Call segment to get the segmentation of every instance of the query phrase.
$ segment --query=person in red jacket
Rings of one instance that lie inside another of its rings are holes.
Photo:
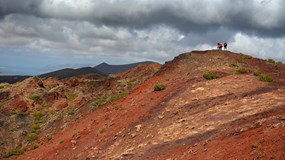
[[[218,43],[217,45],[217,49],[221,50],[223,46],[223,44],[222,43]]]

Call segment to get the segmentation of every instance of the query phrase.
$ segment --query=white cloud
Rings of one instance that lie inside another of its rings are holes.
[[[241,33],[237,33],[234,37],[234,38],[233,42],[229,44],[229,49],[234,51],[248,54],[262,58],[266,59],[271,58],[278,60],[285,60],[285,37],[281,38],[262,38],[254,36],[249,36],[245,34]]]

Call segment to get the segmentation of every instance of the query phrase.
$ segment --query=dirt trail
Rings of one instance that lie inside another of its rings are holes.
[[[285,66],[280,64],[270,64],[262,60],[254,58],[245,60],[241,54],[236,54],[226,51],[206,51],[202,52],[194,51],[177,56],[173,61],[166,63],[156,75],[135,89],[126,97],[114,103],[101,107],[69,124],[55,136],[51,142],[43,144],[40,148],[30,151],[23,155],[17,159],[138,159],[269,159],[285,159],[285,153],[285,76]],[[275,80],[271,83],[259,81],[258,77],[253,75],[254,70],[259,70]],[[209,71],[219,74],[220,78],[212,80],[205,80],[202,74]],[[155,93],[152,88],[156,84],[166,84],[166,89]],[[236,74],[237,68],[246,68],[248,73],[242,74]],[[228,67],[233,63],[238,64],[239,67]]]

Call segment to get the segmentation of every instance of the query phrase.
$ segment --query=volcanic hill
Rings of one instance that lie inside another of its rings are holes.
[[[73,78],[63,81],[55,79],[46,79],[32,78],[13,85],[6,84],[2,85],[0,92],[1,116],[0,145],[4,157],[12,159],[51,159],[144,159],[196,159],[285,159],[285,65],[269,60],[264,60],[252,57],[248,55],[234,53],[227,51],[210,50],[208,51],[194,51],[182,54],[165,64],[158,70],[160,66],[150,65],[139,66],[127,72],[109,77],[86,76],[81,78]]]

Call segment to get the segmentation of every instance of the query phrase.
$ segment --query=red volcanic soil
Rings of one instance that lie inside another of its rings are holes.
[[[72,119],[54,135],[52,141],[41,140],[40,147],[34,150],[29,150],[16,158],[21,160],[44,159],[57,160],[72,159],[181,159],[222,159],[273,159],[278,160],[285,159],[285,66],[281,64],[273,64],[257,58],[246,58],[241,54],[237,54],[227,51],[194,51],[190,53],[185,53],[168,62],[151,78],[147,80],[136,88],[124,98],[96,109],[76,119]],[[262,82],[253,73],[257,70],[272,78],[273,82]],[[219,79],[207,80],[202,76],[206,72],[212,72],[218,75]],[[157,84],[162,84],[167,87],[161,91],[154,91],[153,87]],[[239,68],[246,68],[246,74],[235,74]],[[229,67],[230,64],[235,64],[239,67]],[[86,102],[86,106],[91,105]]]

